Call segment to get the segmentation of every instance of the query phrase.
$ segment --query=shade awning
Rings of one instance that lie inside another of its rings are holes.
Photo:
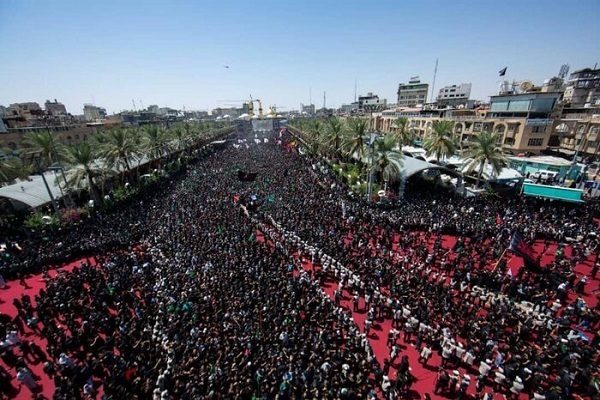
[[[537,184],[523,183],[523,194],[530,196],[539,197],[557,200],[580,203],[584,202],[582,199],[583,191],[578,189],[574,189],[555,186],[550,186]]]
[[[41,175],[34,175],[27,181],[21,181],[14,184],[3,187],[0,187],[0,196],[8,199],[20,202],[30,207],[35,208],[50,203],[51,201],[50,195]],[[44,175],[48,184],[50,191],[55,199],[58,199],[62,197],[61,188],[57,185],[55,174],[52,172],[46,172]]]
[[[402,175],[406,176],[408,178],[420,172],[427,170],[438,170],[448,174],[452,176],[461,176],[457,172],[444,166],[439,165],[427,162],[416,158],[405,156],[403,159]]]

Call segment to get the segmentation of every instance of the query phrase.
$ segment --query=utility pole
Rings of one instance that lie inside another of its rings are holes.
[[[323,97],[323,109],[326,109],[326,92],[324,92]]]

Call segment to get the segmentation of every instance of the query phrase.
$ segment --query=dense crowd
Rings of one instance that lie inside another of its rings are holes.
[[[383,210],[350,195],[336,176],[317,160],[300,156],[290,145],[288,135],[270,134],[268,144],[249,136],[174,174],[169,181],[150,187],[121,208],[101,212],[47,242],[33,238],[10,241],[2,266],[7,277],[77,257],[94,254],[97,267],[83,262],[73,273],[61,273],[35,298],[35,308],[26,296],[15,303],[20,316],[2,325],[0,336],[14,338],[2,345],[2,360],[23,375],[19,381],[35,390],[35,377],[27,376],[28,359],[15,356],[13,347],[43,362],[56,387],[55,399],[91,397],[99,381],[107,398],[201,399],[373,398],[379,396],[395,398],[410,386],[409,360],[397,348],[400,338],[415,345],[424,364],[436,351],[443,361],[432,393],[464,398],[471,381],[451,371],[466,367],[478,370],[473,382],[480,398],[492,388],[514,396],[522,391],[551,400],[576,394],[598,398],[599,313],[570,292],[584,293],[586,281],[573,271],[580,261],[595,265],[589,279],[595,281],[599,260],[598,228],[593,207],[529,199],[467,198],[413,187],[399,206]],[[512,278],[503,263],[489,268],[508,246],[512,231],[518,227],[528,241],[561,242],[552,263],[537,270],[522,268]],[[367,338],[372,324],[387,319],[393,321],[388,359],[376,359]],[[368,313],[367,324],[357,327],[350,311],[337,306],[344,293]],[[48,340],[47,357],[32,344],[17,337],[25,324]],[[321,286],[326,279],[340,284],[333,300],[324,294]],[[442,246],[441,234],[453,234],[458,238],[452,250]],[[237,170],[256,172],[254,182],[239,181]],[[300,259],[314,259],[316,267],[309,273],[303,271]],[[573,256],[567,257],[565,248],[570,239]],[[574,327],[591,332],[591,340]],[[257,240],[261,230],[267,240]]]

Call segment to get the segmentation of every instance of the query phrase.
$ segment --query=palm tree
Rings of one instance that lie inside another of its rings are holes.
[[[113,129],[104,134],[101,135],[105,140],[100,140],[102,143],[98,151],[98,156],[104,159],[108,165],[119,170],[123,169],[127,171],[131,169],[130,159],[139,155],[140,151],[138,144],[136,142],[135,131],[128,129]]]
[[[395,149],[397,145],[397,137],[393,134],[386,134],[383,138],[375,141],[374,150],[372,157],[372,164],[371,168],[373,172],[381,173],[385,186],[383,187],[387,190],[388,181],[396,181],[400,179],[403,165],[403,154]]]
[[[409,127],[409,120],[404,117],[399,117],[394,120],[392,127],[396,128],[395,129],[394,134],[399,142],[400,146],[412,146],[414,143],[414,135],[413,131]]]
[[[158,159],[168,154],[167,144],[168,142],[168,137],[164,129],[154,124],[146,125],[142,128],[142,146],[147,156],[151,159]]]
[[[94,178],[99,175],[101,169],[96,161],[97,155],[93,148],[89,142],[82,142],[77,144],[65,146],[62,154],[67,164],[71,167],[68,171],[68,177],[67,181],[69,186],[81,189],[87,187],[90,193],[91,198],[96,201],[100,200],[97,186],[94,181]]]
[[[441,159],[445,157],[450,157],[454,155],[456,151],[456,146],[453,140],[452,131],[455,122],[444,120],[434,121],[432,125],[432,129],[428,134],[423,144],[423,145],[426,150],[427,157],[434,155],[438,164],[439,164]]]
[[[58,161],[58,152],[60,149],[56,144],[55,146],[51,133],[46,130],[44,131],[39,131],[27,133],[24,138],[23,143],[24,147],[29,147],[32,151],[40,153],[40,163],[43,168],[47,167]]]
[[[332,149],[334,154],[337,156],[339,156],[341,150],[341,146],[343,138],[343,125],[339,119],[335,117],[327,119],[326,128],[324,131],[324,143],[328,149]]]
[[[322,141],[323,127],[321,121],[315,118],[311,120],[308,126],[308,131],[309,135],[307,139],[309,144],[310,142],[313,152],[316,152],[321,144],[323,143]]]
[[[189,141],[191,137],[189,124],[177,124],[172,127],[168,133],[170,138],[173,140],[173,147],[176,152],[181,152],[187,148]]]
[[[360,118],[353,118],[348,121],[348,131],[343,142],[343,148],[347,156],[351,158],[356,156],[361,166],[365,155],[365,136],[367,132],[368,123],[366,119]]]
[[[468,160],[466,172],[471,173],[478,167],[477,182],[477,187],[479,187],[483,173],[484,168],[486,164],[491,166],[495,176],[498,176],[503,169],[508,166],[509,162],[507,157],[503,152],[500,144],[502,136],[497,133],[492,133],[484,131],[469,142],[469,147],[465,152]]]
[[[17,179],[27,179],[29,175],[29,171],[24,167],[20,159],[16,158],[10,158],[5,160],[0,160],[0,187],[4,184],[9,184],[13,183]]]

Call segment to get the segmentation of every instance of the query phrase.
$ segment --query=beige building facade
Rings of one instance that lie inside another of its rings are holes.
[[[6,154],[8,149],[22,151],[27,151],[22,143],[27,133],[32,132],[49,130],[52,134],[53,138],[57,143],[65,144],[74,144],[79,142],[86,141],[95,134],[109,127],[103,125],[93,126],[88,126],[84,124],[79,124],[75,125],[70,125],[42,127],[9,128],[7,133],[0,134],[0,146]]]
[[[454,122],[453,134],[460,148],[473,137],[485,131],[496,133],[500,134],[502,147],[508,152],[515,154],[530,152],[534,154],[538,154],[549,146],[554,121],[553,117],[560,93],[541,93],[537,92],[512,95],[492,96],[490,107],[485,109],[468,110],[464,109],[437,109],[403,108],[395,110],[386,110],[379,114],[375,123],[378,130],[385,132],[392,132],[395,128],[394,120],[399,117],[406,117],[409,121],[409,127],[416,135],[418,139],[423,140],[431,130],[435,120],[448,120]]]
[[[377,129],[383,132],[393,132],[395,128],[394,120],[399,117],[404,117],[408,119],[410,128],[415,134],[418,139],[423,140],[431,130],[434,121],[443,120],[449,120],[454,122],[454,134],[458,143],[464,145],[473,137],[484,131],[494,132],[501,135],[502,145],[504,149],[514,154],[529,152],[539,154],[541,150],[545,150],[548,146],[552,130],[553,119],[532,119],[524,117],[492,117],[490,111],[464,110],[445,110],[441,112],[421,112],[417,110],[407,110],[393,111],[387,110],[376,117],[376,122]]]
[[[594,108],[568,109],[563,110],[560,117],[555,120],[553,124],[553,138],[552,143],[561,149],[580,154],[582,156],[587,156],[598,157],[600,154],[600,107]]]

